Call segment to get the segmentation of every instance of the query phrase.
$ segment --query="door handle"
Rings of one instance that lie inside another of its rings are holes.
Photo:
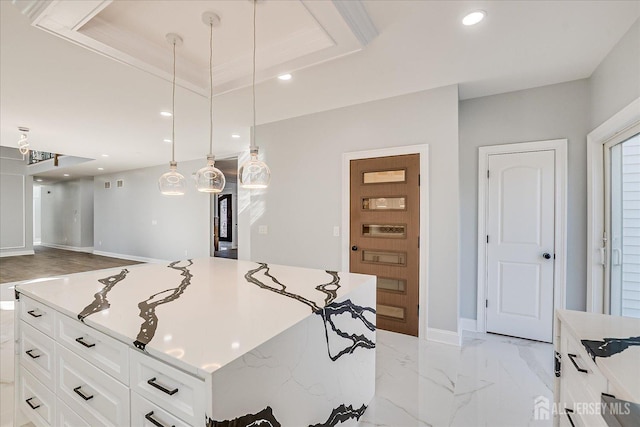
[[[357,251],[358,249],[359,248],[355,245],[354,244],[351,248],[352,251]]]
[[[551,255],[549,253],[545,253],[541,256],[543,256],[543,258],[549,260],[547,259],[551,259]]]

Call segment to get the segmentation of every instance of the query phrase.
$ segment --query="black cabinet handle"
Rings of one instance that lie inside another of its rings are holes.
[[[87,401],[93,398],[95,396],[91,395],[87,395],[82,392],[81,389],[82,385],[77,387],[72,390],[81,397],[86,401]]]
[[[32,398],[26,399],[26,403],[34,410],[40,407],[41,405],[39,404],[35,405],[31,403],[31,401],[36,398],[34,397],[30,397]]]
[[[28,351],[24,352],[32,358],[35,359],[40,357],[41,355],[39,354],[35,355],[31,353],[36,349],[29,349],[31,350],[26,350]]]
[[[165,427],[167,426],[163,424],[157,420],[153,417],[154,412],[152,411],[145,415],[145,418],[149,421],[154,425],[158,427]],[[173,424],[171,427],[175,427]]]
[[[574,411],[571,409],[565,408],[565,413],[572,427],[575,427],[575,425],[572,419],[570,413],[571,415]]]
[[[574,354],[568,354],[568,356],[575,368],[580,372],[584,373],[588,373],[588,370],[584,369],[579,367],[574,359],[578,356]]]
[[[352,251],[357,251],[358,249],[359,248],[355,245],[354,244],[351,248]]]
[[[178,392],[178,388],[173,388],[175,389],[170,390],[161,385],[156,382],[156,377],[152,377],[154,378],[148,380],[147,383],[152,386],[165,393],[169,395],[172,395]]]
[[[27,312],[27,313],[34,317],[39,318],[37,317],[42,317],[43,314],[39,313],[37,313],[35,312],[40,310],[34,309]]]
[[[86,343],[88,342],[84,341],[84,337],[78,337],[80,338],[76,338],[75,341],[88,348],[94,347],[95,345],[95,343]]]
[[[549,260],[547,259],[551,259],[551,255],[548,253],[544,253],[543,256],[543,258]]]

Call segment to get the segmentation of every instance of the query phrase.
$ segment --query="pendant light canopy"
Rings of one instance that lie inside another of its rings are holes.
[[[210,86],[210,113],[209,111],[210,125],[209,141],[210,145],[209,152],[207,156],[207,165],[197,171],[195,176],[196,182],[196,187],[198,191],[206,193],[219,193],[223,191],[226,181],[225,177],[221,170],[215,167],[215,157],[213,154],[213,27],[220,25],[220,17],[216,14],[212,12],[205,12],[202,17],[204,23],[210,27],[210,47],[209,51],[210,55],[209,62]]]
[[[18,148],[21,154],[24,155],[28,154],[30,149],[29,148],[29,144],[28,137],[27,133],[29,132],[29,128],[23,127],[19,127],[18,130],[19,130],[21,134],[18,143]]]
[[[243,188],[250,189],[262,189],[267,188],[270,182],[271,174],[269,167],[258,158],[259,150],[255,143],[256,116],[255,97],[256,59],[256,6],[257,0],[253,0],[253,43],[252,96],[253,127],[251,133],[250,159],[241,166],[238,172],[240,184]]]
[[[179,195],[184,195],[186,190],[186,180],[184,176],[177,171],[177,163],[175,160],[175,100],[176,78],[176,47],[182,44],[183,40],[179,35],[172,33],[166,34],[166,40],[172,45],[173,51],[173,70],[172,93],[172,158],[170,162],[170,170],[162,175],[159,179],[158,183],[159,189],[163,195],[168,195],[172,196]]]

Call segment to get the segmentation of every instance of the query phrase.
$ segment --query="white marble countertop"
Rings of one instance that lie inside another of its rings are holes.
[[[609,346],[619,344],[620,339],[628,342],[622,345],[623,350],[604,357],[595,357],[595,362],[609,381],[613,383],[618,390],[623,390],[631,397],[633,402],[640,402],[640,344],[640,319],[584,312],[564,310],[558,310],[557,314],[559,318],[569,329],[572,333],[583,345],[582,340],[601,341],[603,345]],[[608,339],[617,339],[607,344]],[[587,351],[593,358],[593,354],[587,349]]]
[[[74,318],[83,313],[86,324],[132,346],[143,347],[149,354],[201,377],[206,376],[294,325],[332,301],[339,300],[364,283],[375,283],[375,277],[360,274],[342,273],[216,258],[205,258],[166,265],[156,264],[145,264],[89,272],[23,282],[15,287],[19,292]]]

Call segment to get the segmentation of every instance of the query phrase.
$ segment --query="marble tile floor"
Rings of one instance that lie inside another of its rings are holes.
[[[551,421],[534,421],[534,399],[540,395],[552,400],[553,376],[552,345],[490,334],[465,333],[462,347],[458,347],[420,340],[416,338],[378,330],[376,395],[357,426],[362,427],[378,426],[391,427],[453,426],[460,427],[488,426],[492,427],[551,426]],[[14,325],[12,301],[7,301],[10,292],[3,292],[4,301],[0,304],[0,427],[13,426],[13,330]]]

